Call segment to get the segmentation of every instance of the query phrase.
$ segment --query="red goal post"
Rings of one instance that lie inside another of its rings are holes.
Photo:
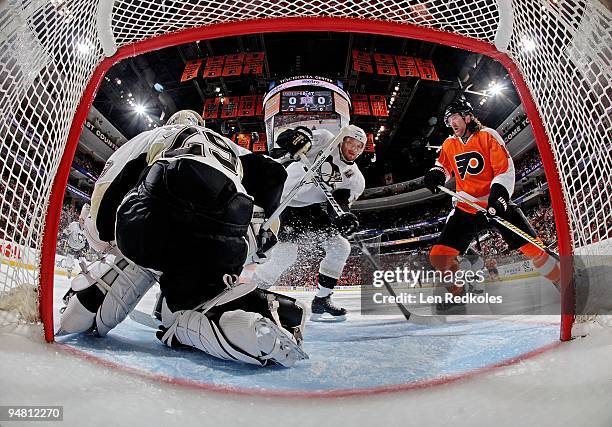
[[[553,0],[448,0],[397,1],[393,0],[320,2],[316,0],[282,1],[260,0],[201,2],[193,0],[158,2],[143,0],[119,0],[104,2],[53,0],[51,10],[29,10],[9,5],[19,27],[20,16],[25,29],[19,36],[44,54],[44,64],[31,70],[39,76],[3,80],[0,96],[3,118],[7,116],[5,109],[18,108],[9,125],[0,123],[0,130],[21,148],[27,143],[25,128],[33,127],[54,146],[46,158],[33,154],[32,163],[42,160],[45,179],[35,201],[20,200],[34,218],[26,234],[9,228],[12,217],[1,216],[0,230],[4,237],[40,252],[39,262],[33,265],[38,272],[39,308],[47,340],[53,340],[53,288],[56,246],[62,202],[72,161],[84,122],[98,88],[109,68],[122,59],[165,47],[199,40],[241,35],[294,31],[325,31],[365,33],[422,40],[460,48],[489,56],[503,64],[514,82],[532,126],[547,178],[554,212],[560,253],[566,275],[572,268],[567,261],[574,250],[600,239],[609,237],[606,219],[581,217],[584,194],[595,190],[594,179],[610,179],[610,154],[585,172],[575,168],[580,159],[593,154],[591,145],[599,140],[605,144],[605,115],[610,107],[610,67],[603,69],[597,61],[585,63],[585,58],[601,58],[597,42],[601,34],[609,36],[610,12],[598,0],[557,2]],[[29,61],[1,50],[0,73],[25,72],[9,64]],[[574,317],[571,310],[562,310],[560,339],[570,339]],[[2,279],[1,291],[32,280],[24,272]],[[573,291],[567,279],[562,290],[562,307],[573,307]],[[584,130],[580,136],[561,120],[564,113]],[[555,30],[536,25],[544,14],[556,26]],[[536,44],[535,53],[524,48],[527,33]],[[76,43],[85,43],[82,54],[72,52]],[[30,84],[31,90],[17,87],[21,79]],[[8,162],[0,159],[0,166],[8,170]],[[575,70],[576,64],[587,68]],[[79,41],[75,33],[88,42]],[[72,95],[61,98],[65,91]],[[13,268],[26,268],[18,263]],[[51,81],[57,75],[60,82]]]

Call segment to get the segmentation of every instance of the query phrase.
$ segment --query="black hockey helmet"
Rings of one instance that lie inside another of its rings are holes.
[[[444,114],[444,122],[448,128],[449,127],[448,118],[453,114],[458,113],[464,116],[469,113],[473,113],[473,108],[469,102],[464,99],[459,99],[448,104],[445,109]]]

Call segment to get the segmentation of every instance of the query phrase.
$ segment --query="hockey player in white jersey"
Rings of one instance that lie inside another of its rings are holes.
[[[356,216],[350,212],[349,207],[362,193],[365,187],[365,180],[355,161],[362,154],[367,141],[365,131],[354,125],[350,125],[343,131],[349,131],[350,136],[346,136],[331,153],[321,167],[321,175],[324,185],[331,189],[335,200],[341,205],[346,214],[339,216],[326,205],[327,199],[319,187],[312,182],[305,183],[293,199],[281,217],[281,244],[277,245],[272,254],[272,261],[258,267],[254,277],[260,287],[267,288],[274,284],[280,276],[297,258],[297,253],[313,249],[306,242],[314,243],[325,251],[325,256],[319,266],[317,292],[311,304],[312,320],[322,320],[330,316],[332,320],[346,320],[346,310],[334,305],[331,300],[331,295],[341,276],[352,247],[346,237],[354,233],[359,225]],[[305,127],[299,127],[294,130],[288,130],[278,135],[277,144],[283,145],[285,140],[293,138],[295,132],[312,134],[313,146],[305,156],[312,162],[326,148],[335,137],[331,132],[323,129],[311,130]],[[283,190],[283,197],[292,190],[305,174],[303,164],[296,162],[290,164],[287,168],[288,177]],[[325,208],[320,205],[325,202]]]
[[[261,365],[276,363],[289,366],[306,357],[299,345],[304,312],[294,299],[259,290],[239,276],[248,253],[258,249],[246,242],[255,202],[264,215],[270,215],[278,205],[286,173],[282,167],[269,158],[251,153],[203,126],[202,118],[195,111],[170,118],[168,125],[140,135],[123,146],[110,158],[92,197],[92,222],[96,227],[99,240],[112,247],[104,261],[90,267],[72,287],[77,297],[70,297],[61,320],[60,333],[80,332],[93,328],[102,336],[125,318],[152,285],[158,280],[164,297],[162,312],[163,328],[157,336],[168,345],[189,345],[217,357]]]
[[[86,238],[80,225],[79,221],[73,221],[64,229],[63,233],[66,237],[67,244],[72,251],[78,252],[84,249],[86,245]]]
[[[72,270],[76,263],[76,259],[80,257],[87,244],[87,240],[82,228],[84,221],[84,215],[88,214],[89,205],[85,204],[82,208],[80,217],[78,221],[72,221],[63,231],[63,235],[66,236],[66,242],[68,249],[66,253],[67,261],[66,268],[68,272],[68,278],[71,280]]]

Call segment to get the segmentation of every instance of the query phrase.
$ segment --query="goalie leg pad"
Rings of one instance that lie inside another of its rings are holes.
[[[257,289],[244,296],[229,303],[215,307],[209,314],[209,318],[217,321],[224,313],[236,310],[240,310],[257,313],[268,319],[273,321],[278,326],[292,333],[297,343],[301,346],[303,340],[303,336],[306,314],[306,310],[304,306],[293,298],[280,294],[261,289]]]
[[[60,326],[55,336],[59,336],[74,333],[81,333],[92,329],[94,325],[96,313],[89,310],[85,306],[80,300],[78,294],[72,296],[68,301],[67,305],[61,314],[60,321]],[[83,293],[87,291],[79,291]]]
[[[96,318],[96,326],[97,332],[100,336],[104,336],[112,329],[125,319],[146,293],[157,281],[157,277],[152,272],[137,265],[125,258],[117,249],[114,263],[109,265],[109,269],[101,278],[100,282],[107,286],[107,292],[101,306],[97,311]]]
[[[68,300],[68,306],[62,315],[61,328],[66,331],[70,329],[71,333],[87,331],[91,327],[83,325],[76,329],[68,326],[72,316],[78,316],[76,321],[79,325],[83,316],[77,315],[75,305],[78,298],[78,304],[88,311],[95,314],[95,325],[100,336],[104,336],[127,316],[158,278],[150,271],[138,266],[123,256],[119,250],[115,247],[99,261],[94,262],[87,267],[83,267],[83,271],[71,283],[71,289],[66,296]]]
[[[321,245],[325,251],[326,254],[320,265],[319,272],[332,278],[339,279],[341,276],[347,260],[350,254],[351,246],[347,239],[340,235],[335,235],[326,241]]]
[[[242,310],[236,310],[223,314],[219,320],[220,327],[229,341],[236,346],[253,355],[257,354],[260,360],[268,360],[286,367],[293,367],[297,361],[309,358],[307,354],[302,350],[290,332],[257,313],[246,312]]]
[[[105,277],[104,273],[109,270],[107,263],[111,262],[115,259],[113,254],[91,264],[87,267],[83,266],[83,271],[74,278],[71,282],[71,287],[63,298],[66,306],[61,312],[60,323],[60,327],[56,335],[61,335],[84,332],[92,329],[95,323],[95,318],[97,310],[101,306],[106,294],[106,288],[97,283],[96,277]]]
[[[292,366],[295,362],[308,357],[297,345],[289,333],[275,325],[269,320],[257,313],[251,313],[240,310],[223,313],[217,322],[211,320],[202,312],[191,310],[187,310],[176,313],[175,321],[168,329],[158,332],[158,338],[167,345],[173,347],[183,345],[196,348],[210,355],[224,360],[237,361],[262,366],[273,362],[286,366]]]

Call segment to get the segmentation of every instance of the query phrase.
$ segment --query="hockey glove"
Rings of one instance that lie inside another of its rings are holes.
[[[349,206],[350,205],[349,201],[351,196],[351,191],[348,189],[335,189],[337,190],[333,190],[332,195],[333,197],[336,201],[341,207],[343,211],[348,212],[350,211]]]
[[[297,160],[300,154],[306,154],[310,149],[312,145],[312,133],[307,127],[299,126],[294,129],[289,129],[282,132],[277,138],[276,143],[282,148],[288,151],[291,157]]]
[[[424,186],[430,190],[431,192],[435,194],[439,192],[438,185],[443,186],[446,180],[446,176],[442,167],[438,166],[435,166],[429,170],[425,175],[423,180]]]
[[[359,227],[359,223],[356,216],[352,213],[345,213],[333,219],[333,225],[337,228],[341,235],[346,237],[352,235],[357,231]]]
[[[490,192],[488,200],[487,212],[491,215],[503,215],[507,211],[509,204],[509,196],[508,192],[505,187],[498,183],[493,183],[490,188]]]
[[[275,233],[270,229],[266,229],[262,228],[259,232],[257,239],[257,249],[255,261],[257,263],[262,263],[267,262],[268,258],[267,253],[278,243],[278,239]]]

